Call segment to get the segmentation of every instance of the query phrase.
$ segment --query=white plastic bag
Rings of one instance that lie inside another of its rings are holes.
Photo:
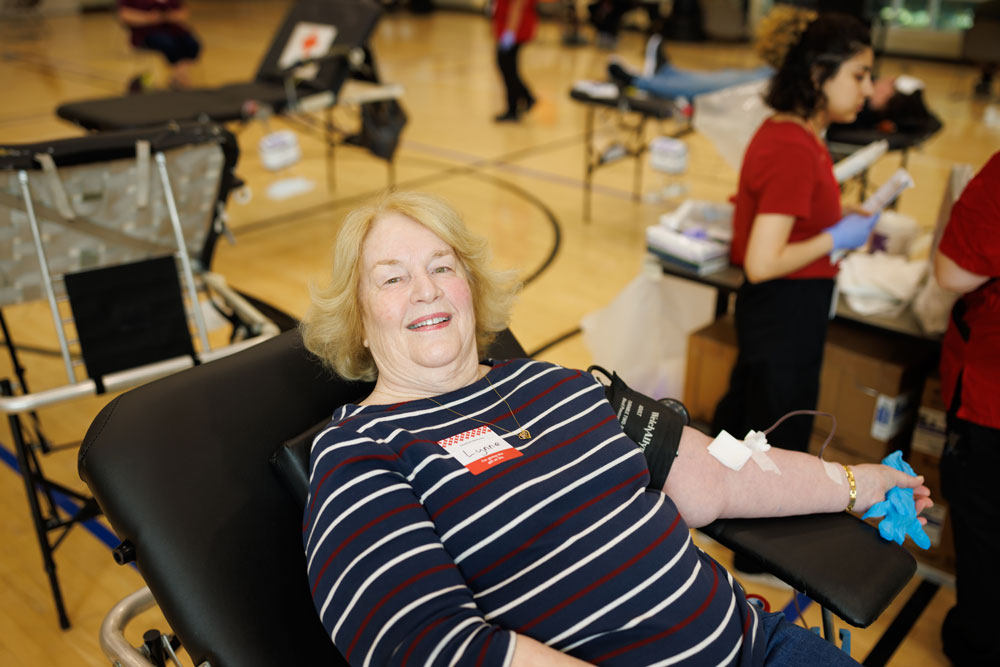
[[[585,342],[592,354],[594,363],[617,373],[631,387],[656,399],[667,397],[681,398],[683,393],[688,334],[712,321],[714,314],[715,289],[686,280],[664,275],[655,259],[647,259],[644,269],[607,307],[584,316],[581,325]]]
[[[741,167],[744,151],[758,128],[773,111],[764,101],[763,97],[769,82],[765,79],[722,89],[716,92],[699,95],[694,98],[693,127],[708,138],[727,162],[738,172]]]
[[[880,314],[896,316],[912,301],[927,270],[927,263],[923,261],[909,261],[905,257],[879,252],[874,253],[852,252],[841,262],[837,282],[838,289],[852,309],[859,313],[867,315]]]

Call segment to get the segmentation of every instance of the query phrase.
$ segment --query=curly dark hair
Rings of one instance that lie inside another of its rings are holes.
[[[835,75],[844,62],[871,46],[870,30],[862,22],[852,16],[834,13],[823,13],[805,28],[797,42],[790,47],[775,75],[771,79],[765,102],[777,111],[791,113],[807,118],[820,108],[826,102],[821,90],[824,83]]]

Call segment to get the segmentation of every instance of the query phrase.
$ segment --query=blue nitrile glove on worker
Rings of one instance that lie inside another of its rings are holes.
[[[873,504],[861,518],[865,519],[872,517],[885,517],[879,524],[879,533],[885,539],[902,544],[908,534],[915,544],[924,550],[930,547],[930,540],[919,521],[915,512],[913,489],[894,487],[887,492],[886,500]],[[902,459],[902,452],[898,450],[883,459],[883,464],[911,475],[916,476],[911,466]]]
[[[868,216],[856,213],[850,213],[833,225],[823,231],[829,233],[833,240],[833,250],[847,250],[860,247],[866,242],[879,217],[879,213]]]
[[[510,49],[515,44],[516,38],[514,30],[505,30],[501,35],[499,41],[499,46],[501,50],[505,51]]]

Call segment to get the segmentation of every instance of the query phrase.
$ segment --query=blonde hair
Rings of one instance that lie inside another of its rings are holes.
[[[776,4],[767,15],[760,19],[757,26],[755,48],[757,55],[766,63],[776,70],[780,70],[790,48],[797,43],[805,30],[818,16],[815,11],[784,4]]]
[[[481,355],[496,334],[507,327],[513,302],[520,285],[511,271],[501,272],[490,268],[490,253],[486,239],[470,231],[458,213],[443,199],[424,193],[390,191],[348,213],[343,222],[334,245],[332,274],[328,286],[311,289],[311,304],[300,327],[305,346],[335,372],[346,379],[373,381],[378,373],[375,361],[363,343],[365,336],[358,294],[361,276],[361,258],[364,241],[375,222],[393,213],[405,216],[429,229],[452,248],[467,273],[475,313],[477,349]]]

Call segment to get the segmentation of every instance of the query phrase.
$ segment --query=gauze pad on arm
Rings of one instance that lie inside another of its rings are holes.
[[[738,472],[751,456],[753,450],[723,429],[707,448],[709,453],[727,467]]]

